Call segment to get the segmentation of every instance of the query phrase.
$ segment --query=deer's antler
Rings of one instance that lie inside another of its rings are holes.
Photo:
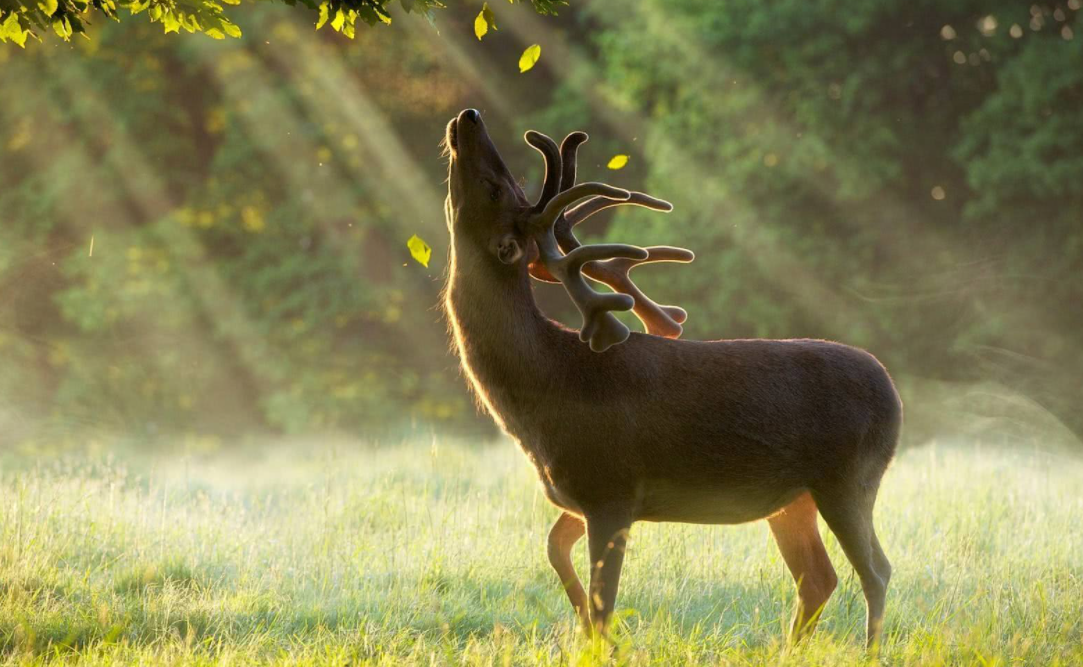
[[[572,231],[574,226],[596,213],[611,206],[631,204],[665,212],[672,210],[672,204],[639,192],[629,192],[627,197],[617,197],[599,194],[569,210],[563,208],[582,196],[562,202],[560,196],[577,190],[575,185],[577,148],[589,138],[582,132],[574,132],[568,135],[558,149],[553,140],[537,132],[529,132],[526,140],[542,153],[546,160],[546,178],[542,196],[537,204],[547,209],[554,204],[561,205],[549,233],[558,249],[571,256],[581,249],[596,247],[628,249],[636,246],[582,246]],[[645,254],[634,257],[627,254],[611,255],[604,261],[594,258],[580,268],[581,274],[608,286],[618,294],[631,297],[631,308],[650,334],[678,339],[683,332],[682,324],[687,320],[687,312],[677,306],[659,305],[648,297],[634,284],[629,275],[631,270],[642,264],[660,262],[692,262],[695,254],[685,249],[667,246],[656,246],[642,249]],[[583,340],[590,340],[592,349],[599,351],[627,339],[629,333],[626,327],[607,311],[596,323],[588,320],[584,311],[584,325],[580,335]],[[549,254],[537,237],[539,256],[530,266],[531,276],[543,281],[567,283],[551,270]],[[554,182],[560,183],[558,194],[548,194]],[[624,307],[605,310],[628,310]]]
[[[562,283],[584,319],[579,338],[585,342],[589,341],[592,350],[600,352],[627,339],[630,333],[627,327],[613,316],[611,311],[632,309],[634,302],[633,296],[618,293],[602,294],[594,291],[587,283],[582,274],[583,266],[588,262],[610,259],[643,260],[648,257],[647,251],[635,246],[620,244],[604,244],[581,246],[564,255],[561,250],[554,234],[554,225],[566,206],[585,197],[595,196],[613,199],[626,199],[631,195],[628,191],[599,183],[584,183],[559,193],[548,202],[542,210],[531,218],[529,233],[537,245],[540,261],[545,267],[548,273]]]

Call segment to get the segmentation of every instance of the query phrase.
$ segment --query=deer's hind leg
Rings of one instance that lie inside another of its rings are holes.
[[[557,574],[564,589],[584,628],[590,630],[588,599],[582,584],[575,570],[571,557],[572,548],[585,533],[586,529],[584,522],[579,518],[567,512],[563,512],[552,527],[548,537],[548,558]]]
[[[869,650],[874,651],[878,648],[882,630],[887,588],[891,573],[891,566],[880,545],[873,526],[872,514],[879,480],[874,483],[845,485],[830,492],[814,491],[814,497],[821,514],[836,537],[860,579],[867,606],[866,644]]]
[[[797,604],[790,632],[790,640],[794,643],[813,630],[821,612],[837,585],[837,576],[822,542],[817,523],[817,507],[809,493],[805,493],[768,520],[772,533],[797,586]]]

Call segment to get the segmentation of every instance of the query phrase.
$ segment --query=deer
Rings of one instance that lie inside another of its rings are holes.
[[[630,270],[652,262],[690,263],[694,253],[677,247],[579,243],[572,228],[605,208],[629,204],[667,213],[673,206],[664,200],[597,182],[576,183],[577,150],[588,138],[582,131],[569,134],[560,145],[540,132],[528,131],[524,140],[544,157],[545,173],[539,198],[532,203],[506,166],[476,109],[465,109],[448,123],[443,141],[449,172],[445,214],[450,236],[449,264],[443,298],[453,348],[479,405],[520,448],[535,469],[546,498],[561,511],[548,535],[547,557],[586,633],[606,638],[631,527],[637,521],[735,525],[765,519],[795,583],[797,600],[788,636],[794,643],[811,632],[838,581],[816,521],[821,515],[859,577],[866,604],[866,644],[870,651],[879,647],[891,568],[873,528],[873,510],[881,481],[895,454],[902,421],[902,404],[888,371],[868,352],[836,342],[807,339],[679,340],[688,313],[682,308],[654,303],[630,281]],[[578,333],[548,318],[537,306],[531,281],[560,282],[583,318]],[[590,563],[589,588],[585,590],[572,563],[572,548],[586,534]],[[632,332],[612,313],[631,310],[647,333]],[[608,286],[612,292],[596,292],[585,279]]]

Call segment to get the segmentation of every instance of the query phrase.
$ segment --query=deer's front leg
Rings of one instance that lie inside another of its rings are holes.
[[[572,563],[571,554],[572,548],[584,534],[586,529],[581,519],[567,512],[563,512],[552,527],[548,537],[548,558],[558,576],[563,587],[585,630],[590,630],[590,623],[587,596]]]
[[[615,606],[621,569],[632,519],[623,511],[604,512],[587,514],[586,525],[591,563],[590,598],[590,615],[592,631],[605,635],[608,620]]]

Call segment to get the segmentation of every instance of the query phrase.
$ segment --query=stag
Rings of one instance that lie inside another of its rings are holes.
[[[691,262],[693,253],[679,248],[616,244],[580,245],[572,228],[606,207],[628,204],[669,212],[668,202],[601,183],[575,183],[577,149],[588,137],[574,132],[559,145],[541,133],[528,132],[524,139],[545,158],[545,177],[539,200],[532,204],[505,165],[476,110],[467,109],[448,123],[445,140],[450,158],[446,215],[451,238],[451,260],[444,302],[462,368],[480,404],[519,446],[535,468],[547,498],[562,511],[548,535],[548,558],[586,630],[604,634],[615,603],[629,529],[636,520],[732,525],[765,518],[797,586],[797,604],[789,635],[794,642],[811,630],[838,581],[820,536],[816,513],[823,517],[860,579],[867,607],[866,641],[870,649],[878,644],[891,568],[873,529],[873,509],[881,478],[894,456],[902,415],[901,401],[885,368],[866,351],[823,340],[758,340],[678,341],[686,311],[652,302],[628,277],[633,268],[651,262]],[[534,303],[531,279],[562,283],[584,320],[578,334],[545,317]],[[586,533],[591,566],[588,595],[573,568],[571,549]],[[612,313],[631,309],[649,333],[631,333]],[[614,292],[595,293],[585,278],[608,285]]]

